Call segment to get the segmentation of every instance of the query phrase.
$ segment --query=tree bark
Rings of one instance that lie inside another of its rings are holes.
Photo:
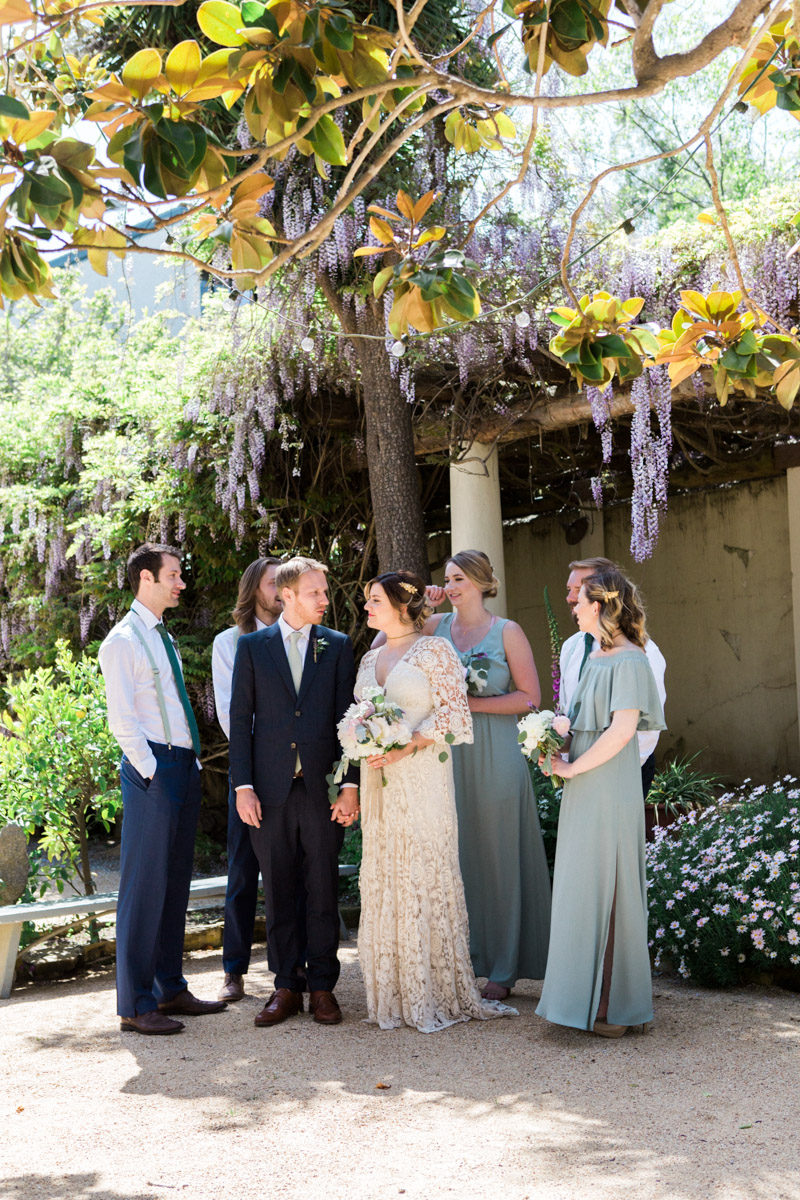
[[[345,312],[328,278],[321,272],[318,280],[326,297],[335,309],[346,332],[351,335],[359,364],[361,393],[366,422],[366,449],[370,490],[375,526],[379,572],[400,569],[414,571],[427,583],[430,579],[420,481],[416,464],[412,409],[402,395],[396,378],[391,374],[389,358],[383,346],[372,338],[385,336],[385,322],[382,304],[368,296],[365,310],[357,325],[351,311]],[[359,332],[372,337],[359,337]]]
[[[411,407],[402,395],[396,378],[391,374],[388,355],[377,342],[356,338],[354,342],[360,365],[362,399],[366,418],[366,446],[370,487],[375,523],[380,572],[402,568],[414,571],[427,582],[430,578],[421,499],[421,489],[416,463]],[[370,297],[364,319],[366,333],[384,334],[385,326],[382,308]]]

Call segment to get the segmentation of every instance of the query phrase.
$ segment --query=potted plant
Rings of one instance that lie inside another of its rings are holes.
[[[698,811],[713,803],[722,780],[712,773],[703,773],[693,768],[699,754],[683,758],[676,758],[667,763],[655,776],[645,803],[645,820],[646,840],[653,841],[655,827],[672,825],[678,818],[692,811]]]

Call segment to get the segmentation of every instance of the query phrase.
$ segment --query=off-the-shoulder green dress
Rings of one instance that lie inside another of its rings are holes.
[[[652,985],[647,936],[647,909],[643,799],[637,739],[633,737],[618,754],[602,765],[564,782],[555,861],[549,956],[538,1014],[553,1023],[592,1030],[602,991],[603,966],[611,913],[615,903],[614,954],[607,1021],[612,1024],[635,1025],[652,1020]],[[569,758],[574,761],[589,748],[610,725],[615,710],[639,709],[638,730],[665,729],[663,713],[652,672],[643,651],[632,649],[587,660],[569,712],[573,734]]]

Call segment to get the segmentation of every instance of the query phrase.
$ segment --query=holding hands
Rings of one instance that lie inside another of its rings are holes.
[[[354,787],[347,787],[340,791],[337,799],[332,806],[331,815],[331,820],[346,826],[353,824],[360,814],[358,789]]]

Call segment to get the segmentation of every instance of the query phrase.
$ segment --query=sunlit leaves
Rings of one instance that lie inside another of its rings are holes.
[[[764,328],[770,320],[762,310],[739,312],[743,293],[714,289],[706,296],[692,290],[681,291],[682,307],[676,312],[670,329],[662,330],[658,336],[659,348],[654,361],[667,364],[671,385],[675,387],[702,367],[712,368],[716,395],[721,405],[726,405],[731,390],[737,390],[754,399],[758,390],[774,387],[777,399],[786,408],[791,407],[800,387],[800,342],[793,336],[766,332]]]
[[[455,150],[472,154],[482,149],[499,150],[504,149],[504,139],[513,141],[516,136],[516,128],[512,120],[503,112],[499,110],[490,114],[480,115],[471,110],[467,110],[463,113],[456,109],[449,114],[445,123],[445,138],[454,146]]]
[[[521,19],[522,35],[529,70],[536,71],[539,59],[540,36],[545,29],[545,45],[544,68],[545,73],[554,62],[570,75],[579,76],[587,72],[587,55],[596,44],[607,45],[609,33],[607,15],[611,6],[611,0],[550,0],[549,10],[547,0],[505,0],[504,9]]]
[[[738,86],[738,93],[745,102],[763,115],[775,106],[790,112],[800,120],[800,36],[794,26],[790,11],[788,7],[779,18],[761,38],[743,70]]]
[[[32,12],[27,0],[0,0],[0,26],[16,24],[16,23],[30,20],[32,16]]]
[[[402,189],[396,195],[397,213],[376,205],[369,206],[371,232],[380,245],[357,248],[353,257],[380,255],[391,251],[398,261],[383,268],[373,280],[373,293],[378,299],[390,285],[393,289],[394,299],[388,321],[390,332],[397,338],[404,337],[412,327],[421,332],[430,333],[452,321],[471,320],[481,312],[480,296],[463,271],[473,266],[458,249],[432,250],[433,244],[441,241],[446,234],[446,227],[433,225],[423,229],[420,225],[437,196],[430,191],[415,201]]]
[[[645,357],[655,352],[658,346],[652,331],[645,327],[631,325],[643,308],[643,300],[636,297],[623,301],[601,290],[590,297],[586,295],[580,299],[578,309],[558,307],[549,314],[549,319],[563,330],[550,341],[550,350],[565,363],[580,386],[590,384],[604,391],[616,375],[623,384],[643,373]]]
[[[31,240],[6,229],[0,245],[0,310],[3,306],[3,296],[12,301],[27,296],[37,303],[36,296],[53,297],[51,270]]]

